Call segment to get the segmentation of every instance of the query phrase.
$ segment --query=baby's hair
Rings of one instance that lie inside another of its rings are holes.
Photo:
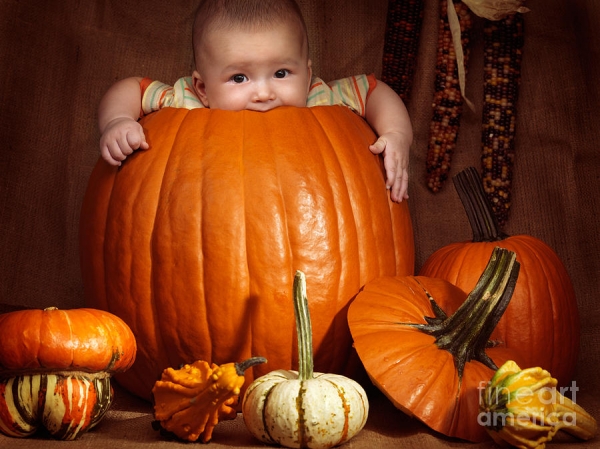
[[[194,57],[197,58],[196,51],[197,47],[202,38],[202,34],[207,30],[216,27],[226,29],[233,26],[239,26],[252,29],[271,26],[279,21],[290,22],[297,22],[302,28],[304,35],[307,35],[306,26],[300,9],[295,0],[201,0],[196,11],[192,34],[194,53]]]

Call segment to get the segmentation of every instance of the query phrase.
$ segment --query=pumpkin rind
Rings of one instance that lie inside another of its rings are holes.
[[[289,299],[295,269],[302,269],[310,277],[316,368],[322,371],[354,374],[360,365],[353,352],[345,315],[346,307],[364,283],[381,275],[413,274],[414,254],[412,227],[407,203],[395,204],[388,198],[380,159],[367,150],[376,137],[366,123],[346,108],[336,106],[309,108],[278,108],[268,112],[164,109],[142,120],[150,150],[134,153],[118,170],[100,161],[91,176],[81,215],[80,235],[83,279],[88,303],[121,316],[134,331],[139,345],[137,360],[132,369],[117,379],[134,394],[149,398],[153,383],[166,366],[175,366],[194,360],[210,360],[219,364],[260,354],[269,359],[269,369],[258,365],[246,374],[249,381],[273,369],[294,369],[292,308]]]

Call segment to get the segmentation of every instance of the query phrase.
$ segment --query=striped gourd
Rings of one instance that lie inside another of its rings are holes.
[[[423,0],[389,0],[382,66],[382,80],[387,84],[407,103],[409,99],[417,57],[419,39],[423,15]]]
[[[484,20],[484,97],[482,119],[482,177],[484,188],[493,208],[498,223],[501,227],[506,223],[511,202],[511,189],[515,144],[516,109],[520,80],[522,53],[524,38],[523,18],[521,13],[515,13],[498,21]]]
[[[93,374],[85,373],[71,374],[40,374],[11,377],[0,382],[0,430],[8,436],[23,437],[31,435],[43,427],[55,438],[65,440],[74,440],[98,423],[107,411],[112,401],[113,393],[110,383],[110,376],[105,373]]]
[[[456,145],[463,105],[463,98],[461,93],[458,72],[457,60],[448,19],[447,0],[440,0],[440,12],[434,93],[433,104],[433,116],[430,126],[426,165],[426,184],[431,191],[439,192],[448,176],[452,158]],[[454,5],[459,21],[461,33],[461,41],[463,49],[465,72],[469,54],[469,36],[472,25],[472,18],[469,8],[463,3],[455,0]]]

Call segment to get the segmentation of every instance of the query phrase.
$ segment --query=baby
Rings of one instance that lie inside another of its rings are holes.
[[[409,151],[413,136],[410,120],[404,104],[391,88],[371,75],[355,76],[327,83],[313,76],[309,56],[307,31],[300,9],[294,0],[200,0],[193,28],[193,43],[195,66],[192,76],[180,79],[172,86],[137,77],[126,78],[114,84],[102,98],[99,108],[100,148],[102,157],[110,164],[118,165],[137,149],[148,149],[142,126],[138,122],[139,117],[167,106],[188,108],[209,107],[214,109],[266,111],[281,106],[307,107],[338,104],[345,105],[366,119],[379,138],[368,148],[375,154],[383,154],[387,188],[391,190],[391,200],[399,202],[407,198]]]

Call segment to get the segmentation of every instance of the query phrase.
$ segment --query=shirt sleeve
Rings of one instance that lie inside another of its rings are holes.
[[[165,84],[159,81],[153,81],[148,78],[144,78],[140,83],[140,87],[142,95],[142,101],[141,114],[142,116],[159,110],[165,107],[170,107],[190,109],[201,108],[204,106],[196,95],[192,85],[192,77],[185,77],[178,80],[173,86]]]
[[[374,75],[359,75],[341,79],[326,83],[322,80],[318,78],[314,78],[310,88],[307,102],[307,106],[336,105],[344,105],[348,107],[360,116],[364,117],[366,112],[366,104],[369,96],[372,91],[377,85],[377,81]]]

